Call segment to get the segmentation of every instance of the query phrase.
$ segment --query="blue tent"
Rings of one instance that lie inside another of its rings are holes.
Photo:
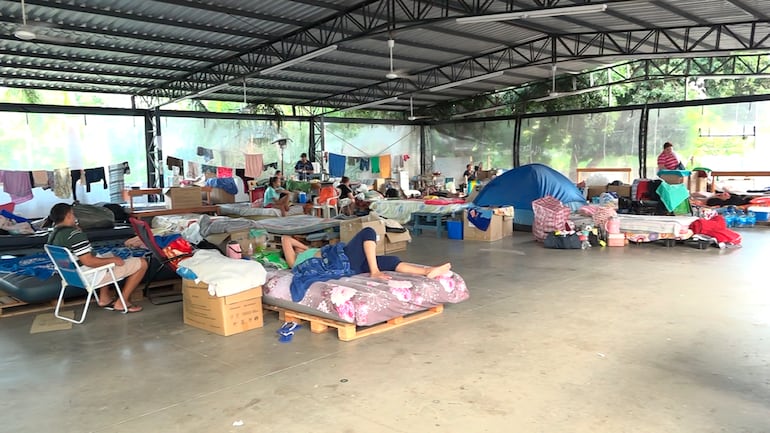
[[[560,173],[545,165],[536,163],[524,165],[508,171],[497,177],[482,188],[473,203],[478,206],[514,206],[514,223],[524,225],[532,225],[534,218],[531,203],[535,200],[550,195],[575,210],[586,203],[582,194],[572,181]]]

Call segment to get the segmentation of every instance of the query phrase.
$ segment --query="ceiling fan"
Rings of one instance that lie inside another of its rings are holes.
[[[552,64],[552,86],[551,90],[548,95],[540,98],[533,99],[533,101],[538,102],[542,102],[550,100],[557,99],[563,97],[572,96],[595,91],[600,90],[604,88],[603,86],[597,87],[592,87],[576,90],[564,92],[556,92],[556,74],[557,68],[556,64]]]
[[[402,79],[410,79],[413,77],[405,71],[401,70],[394,70],[393,63],[393,52],[395,44],[395,40],[391,38],[387,40],[389,50],[389,72],[385,74],[385,78],[389,80]]]
[[[36,41],[49,42],[67,42],[66,38],[50,36],[44,33],[51,28],[53,24],[41,22],[36,22],[30,25],[27,21],[27,17],[25,0],[21,0],[22,23],[13,31],[13,36],[20,40],[32,42]]]
[[[413,99],[410,95],[410,114],[407,118],[407,120],[412,121],[422,119],[428,119],[433,117],[431,116],[415,116],[414,114]]]

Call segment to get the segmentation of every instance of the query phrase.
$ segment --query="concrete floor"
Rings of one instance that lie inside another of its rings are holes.
[[[450,241],[427,234],[417,238],[403,257],[413,261],[436,263],[450,258],[471,289],[471,300],[447,307],[442,315],[396,330],[347,343],[338,341],[334,332],[315,336],[305,326],[288,345],[277,342],[278,315],[267,311],[264,328],[224,338],[182,324],[181,303],[155,307],[144,301],[145,312],[125,316],[95,308],[84,323],[69,330],[30,335],[33,315],[0,319],[0,395],[4,396],[0,420],[0,431],[15,432],[446,432],[609,433],[632,432],[769,432],[770,428],[770,280],[766,275],[770,229],[746,229],[744,249],[702,251],[683,245],[668,249],[658,244],[587,250],[546,250],[533,243],[528,233],[515,232],[514,238],[492,243]]]

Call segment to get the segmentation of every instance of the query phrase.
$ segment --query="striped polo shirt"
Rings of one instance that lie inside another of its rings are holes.
[[[56,227],[49,236],[48,240],[48,244],[50,244],[64,247],[70,250],[74,255],[78,257],[92,252],[92,247],[90,242],[84,233],[79,229],[75,227]]]
[[[674,170],[678,167],[679,163],[679,159],[675,152],[666,152],[664,151],[658,156],[657,161],[658,166],[668,170]]]

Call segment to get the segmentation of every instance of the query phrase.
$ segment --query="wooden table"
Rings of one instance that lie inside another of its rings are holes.
[[[711,171],[712,180],[711,181],[711,192],[715,192],[716,182],[716,178],[720,176],[732,176],[748,178],[751,177],[770,177],[770,171]]]
[[[129,213],[134,213],[134,205],[133,201],[135,197],[147,195],[159,195],[163,197],[163,188],[141,188],[139,189],[125,189],[123,192],[123,199],[129,201]],[[202,193],[206,193],[207,197],[206,203],[211,204],[211,197],[212,187],[205,186],[200,188]],[[199,211],[206,214],[209,211]],[[158,214],[162,216],[166,214]],[[146,212],[144,211],[136,211],[139,212]]]

